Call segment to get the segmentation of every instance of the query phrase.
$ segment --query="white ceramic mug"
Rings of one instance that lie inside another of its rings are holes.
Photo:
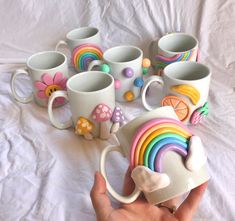
[[[14,72],[11,79],[11,90],[13,95],[16,100],[22,103],[26,103],[30,102],[34,99],[38,105],[46,107],[48,102],[49,98],[54,91],[61,90],[66,90],[66,82],[69,77],[67,63],[67,59],[65,55],[59,52],[53,51],[45,51],[34,54],[27,59],[26,65],[27,69],[19,69]],[[17,77],[22,74],[29,76],[32,82],[33,86],[33,92],[28,95],[29,96],[24,97],[20,95],[17,91],[16,84]],[[54,105],[57,106],[63,105],[66,101],[63,99],[57,99]]]
[[[162,85],[162,99],[160,105],[165,106],[172,106],[175,110],[177,115],[180,120],[187,124],[191,124],[195,125],[201,121],[204,117],[208,115],[208,102],[207,102],[209,90],[211,75],[210,71],[208,67],[200,63],[187,61],[186,61],[169,64],[163,71],[163,76],[152,76],[145,81],[142,92],[142,103],[144,107],[148,110],[152,110],[159,106],[159,105],[150,105],[145,97],[147,97],[146,93],[151,84],[155,82]]]
[[[120,128],[116,135],[121,146],[109,146],[102,151],[100,162],[100,170],[106,181],[107,188],[110,194],[117,200],[123,203],[130,203],[136,200],[142,191],[150,204],[157,204],[168,200],[185,193],[205,182],[210,178],[206,169],[206,165],[207,158],[201,141],[199,137],[194,135],[191,131],[178,120],[172,108],[168,106],[162,107],[146,113],[128,123]],[[130,172],[136,186],[132,194],[128,196],[122,196],[115,191],[110,184],[107,178],[105,166],[107,156],[110,151],[117,151],[121,153],[129,160],[132,172]]]
[[[88,70],[92,70],[93,66],[101,66],[101,70],[110,73],[114,77],[115,81],[115,90],[116,100],[122,102],[132,101],[139,97],[141,88],[143,86],[143,82],[142,75],[143,71],[142,67],[147,69],[150,65],[150,61],[147,59],[143,59],[143,54],[142,50],[136,47],[127,45],[128,46],[119,46],[111,48],[105,51],[103,55],[103,60],[98,60],[92,61],[89,65]]]
[[[75,29],[67,33],[66,38],[66,40],[61,40],[57,43],[56,48],[55,50],[58,51],[60,47],[64,46],[70,50],[71,54],[71,64],[75,69],[75,70],[79,72],[86,71],[90,62],[94,60],[97,60],[102,59],[102,54],[103,54],[102,50],[101,45],[100,33],[98,29],[94,27],[83,27]]]
[[[83,136],[87,139],[91,139],[94,137],[99,137],[102,139],[108,139],[110,135],[113,131],[113,127],[118,124],[122,124],[123,118],[122,113],[118,107],[115,107],[115,101],[114,80],[112,76],[103,72],[97,71],[88,71],[73,76],[68,80],[67,85],[67,92],[63,91],[59,91],[52,94],[49,101],[48,108],[48,112],[51,123],[56,127],[60,129],[64,129],[68,128],[72,126],[75,128],[75,133]],[[64,123],[58,121],[54,116],[52,107],[54,100],[61,97],[62,97],[69,101],[71,111],[72,115],[71,119]]]
[[[184,33],[176,32],[178,33],[170,33],[165,35],[159,39],[152,41],[149,47],[149,50],[151,62],[155,69],[157,73],[157,75],[161,75],[162,74],[162,70],[168,65],[175,62],[182,61],[198,61],[198,53],[199,55],[198,46],[198,41],[194,36]]]

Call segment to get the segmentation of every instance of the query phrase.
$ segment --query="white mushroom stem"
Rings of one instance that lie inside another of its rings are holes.
[[[103,139],[108,139],[110,136],[110,130],[107,123],[105,122],[101,122],[100,125],[100,138]]]
[[[120,126],[120,123],[118,122],[117,122],[113,123],[113,124],[110,131],[111,133],[115,133],[119,130]]]
[[[84,138],[88,140],[92,140],[93,139],[93,135],[90,133],[86,133],[85,135],[84,133]]]

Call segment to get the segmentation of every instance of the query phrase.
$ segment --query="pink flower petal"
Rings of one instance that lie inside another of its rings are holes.
[[[42,77],[43,82],[48,85],[52,85],[53,83],[53,78],[48,74],[44,74]]]
[[[63,104],[65,102],[65,98],[61,97],[59,97],[55,99],[55,102],[58,104]]]
[[[48,98],[44,92],[45,91],[38,91],[38,94],[37,92],[38,97],[45,99]]]
[[[60,72],[56,72],[56,74],[54,76],[53,83],[59,85],[61,80],[63,79],[63,74]]]
[[[66,90],[66,84],[68,79],[66,78],[62,79],[62,80],[59,84],[62,88]]]
[[[34,85],[37,89],[41,90],[45,90],[47,86],[48,85],[46,85],[40,81],[35,81]]]

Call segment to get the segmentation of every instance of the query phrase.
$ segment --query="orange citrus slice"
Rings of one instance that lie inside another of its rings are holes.
[[[189,115],[190,111],[190,107],[189,106],[186,102],[186,101],[179,97],[175,96],[166,96],[162,101],[162,106],[172,106],[179,119],[179,120],[183,121],[186,120]]]

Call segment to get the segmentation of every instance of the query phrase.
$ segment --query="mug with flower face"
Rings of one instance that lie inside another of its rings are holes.
[[[66,82],[69,77],[67,63],[67,59],[65,55],[59,52],[53,51],[45,51],[41,52],[35,54],[28,58],[26,66],[27,66],[27,69],[19,69],[14,72],[11,79],[11,90],[14,98],[18,101],[22,103],[29,103],[34,99],[37,104],[46,108],[49,98],[53,92],[60,90],[66,90]],[[27,96],[21,96],[17,90],[16,81],[20,74],[29,76],[32,82],[33,86],[33,91]],[[53,106],[62,106],[65,102],[65,98],[57,98]]]

